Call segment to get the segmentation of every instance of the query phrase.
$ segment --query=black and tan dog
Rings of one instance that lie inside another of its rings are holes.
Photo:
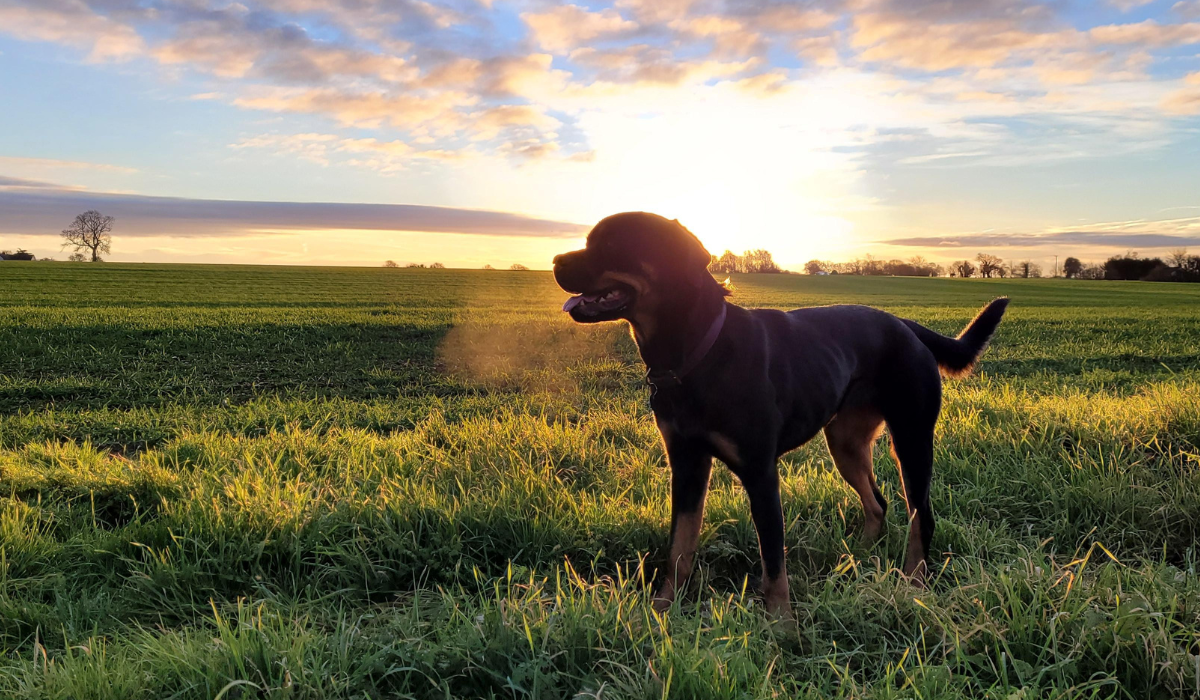
[[[865,537],[874,538],[881,532],[887,505],[875,481],[871,448],[886,423],[900,470],[911,523],[904,571],[921,586],[934,524],[929,498],[935,425],[940,411],[942,374],[958,377],[970,371],[1002,318],[1008,299],[991,301],[956,340],[874,308],[845,305],[783,311],[743,308],[726,301],[727,290],[708,273],[709,253],[694,235],[677,222],[639,211],[606,217],[590,231],[585,248],[554,258],[555,281],[573,295],[563,307],[576,322],[591,323],[624,319],[629,321],[652,386],[651,406],[664,441],[671,471],[671,543],[666,576],[656,596],[657,607],[668,607],[692,570],[713,457],[721,459],[741,481],[748,495],[762,558],[764,603],[769,611],[786,614],[790,611],[777,460],[823,430],[837,469],[861,498],[865,514]]]

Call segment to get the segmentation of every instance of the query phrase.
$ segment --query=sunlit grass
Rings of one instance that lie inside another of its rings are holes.
[[[715,476],[696,580],[666,617],[650,610],[646,581],[666,534],[668,478],[631,343],[620,328],[579,328],[560,320],[550,277],[536,273],[47,265],[54,279],[0,269],[0,695],[31,698],[286,697],[1194,697],[1200,690],[1200,586],[1196,574],[1200,500],[1200,291],[1183,285],[1074,285],[1066,282],[737,278],[735,301],[783,306],[840,301],[879,304],[953,333],[992,295],[1007,293],[1014,305],[978,377],[948,385],[936,453],[934,584],[916,592],[895,573],[905,545],[898,479],[883,444],[877,452],[884,492],[893,504],[885,539],[872,547],[857,539],[861,510],[818,441],[786,457],[782,472],[796,629],[767,620],[753,595],[756,545],[741,487],[722,469]],[[93,282],[102,289],[80,309],[69,302]]]

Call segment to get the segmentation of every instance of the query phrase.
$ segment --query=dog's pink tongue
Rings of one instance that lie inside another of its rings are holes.
[[[569,298],[564,304],[562,308],[563,312],[569,312],[584,301],[583,295],[577,295]]]

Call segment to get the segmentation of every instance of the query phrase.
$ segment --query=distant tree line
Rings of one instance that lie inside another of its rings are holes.
[[[727,249],[721,256],[710,255],[709,272],[724,274],[733,273],[779,273],[783,271],[774,261],[771,253],[763,248],[745,252],[740,256]]]
[[[408,263],[403,267],[417,269],[445,269],[445,264],[438,262],[434,262],[427,265],[423,263]],[[397,268],[401,267],[399,264],[392,260],[388,260],[384,262],[383,267],[388,268]]]
[[[906,261],[896,259],[890,260],[878,260],[869,254],[851,261],[838,263],[818,260],[811,260],[804,265],[804,272],[810,275],[846,275],[934,277],[944,274],[943,268],[926,260],[920,256],[916,256]]]
[[[1042,269],[1040,265],[1029,260],[1005,263],[1003,259],[996,255],[985,253],[979,253],[973,260],[961,260],[950,264],[948,268],[948,277],[970,278],[977,275],[982,278],[1038,278],[1042,276]]]
[[[24,249],[19,249],[15,252],[9,251],[8,250],[0,251],[0,260],[9,261],[35,261],[35,256]]]
[[[403,267],[413,269],[445,269],[445,265],[440,262],[434,262],[429,264],[419,263],[406,263]],[[513,271],[525,271],[529,269],[528,267],[519,263],[514,263],[507,269]],[[383,267],[388,268],[401,268],[401,265],[392,260],[388,260],[384,262]],[[485,264],[481,269],[488,270],[492,270],[497,269],[489,264]]]
[[[921,256],[915,256],[907,260],[893,259],[888,260],[878,259],[869,254],[846,262],[832,262],[812,259],[804,265],[804,273],[811,275],[850,275],[873,276],[936,277],[942,276],[995,278],[1016,277],[1041,277],[1041,267],[1029,260],[1016,263],[1006,263],[1001,257],[987,253],[980,253],[972,260],[962,260],[943,266],[927,260]]]
[[[1165,260],[1158,257],[1141,257],[1135,252],[1130,252],[1123,255],[1111,257],[1102,264],[1086,265],[1074,258],[1069,258],[1064,264],[1064,276],[1085,279],[1164,281],[1169,282],[1200,282],[1200,255],[1190,255],[1186,249],[1178,249],[1171,252]]]

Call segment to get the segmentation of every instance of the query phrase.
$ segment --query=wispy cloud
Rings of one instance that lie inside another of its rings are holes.
[[[42,169],[51,170],[73,169],[78,170],[94,170],[118,173],[135,173],[138,169],[113,164],[32,157],[0,156],[0,168]]]
[[[42,181],[0,175],[0,194],[6,189],[40,189],[61,190],[74,189]]]
[[[408,205],[231,201],[158,197],[79,191],[15,178],[0,178],[0,233],[15,235],[57,235],[75,213],[94,208],[116,217],[120,236],[237,237],[306,231],[339,230],[448,233],[545,238],[575,238],[587,230],[583,226],[508,213],[444,207]]]
[[[18,38],[59,43],[85,50],[90,61],[125,60],[143,53],[146,47],[144,41],[135,28],[96,12],[81,0],[46,0],[34,2],[6,2],[0,5],[0,31]]]
[[[927,236],[889,239],[877,242],[892,246],[934,248],[966,248],[974,250],[994,248],[1031,248],[1051,246],[1083,246],[1107,248],[1160,249],[1200,245],[1200,216],[1171,220],[1118,222],[1066,230],[1049,231],[1040,233],[979,233],[945,236]]]

